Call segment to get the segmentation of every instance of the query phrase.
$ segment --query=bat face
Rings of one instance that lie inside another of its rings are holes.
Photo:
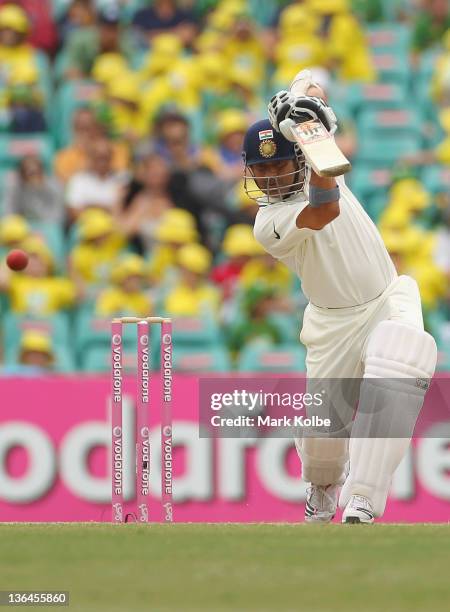
[[[334,177],[343,175],[351,170],[351,164],[338,147],[335,142],[334,137],[330,134],[319,120],[312,120],[297,124],[291,126],[291,131],[296,141],[304,154],[307,161],[318,175],[326,177]]]

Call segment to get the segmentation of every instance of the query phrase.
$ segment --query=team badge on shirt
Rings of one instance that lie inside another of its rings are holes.
[[[262,142],[261,142],[259,146],[259,151],[262,157],[266,158],[270,158],[274,156],[277,152],[277,148],[276,143],[272,140],[266,140]]]

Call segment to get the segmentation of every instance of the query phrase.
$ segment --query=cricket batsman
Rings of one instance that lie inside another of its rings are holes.
[[[313,523],[328,523],[334,518],[338,504],[343,510],[342,523],[371,523],[383,514],[393,474],[406,452],[437,361],[436,342],[424,329],[420,295],[417,284],[411,277],[398,275],[376,227],[345,183],[344,177],[333,178],[321,177],[311,169],[297,144],[292,143],[289,130],[283,129],[287,118],[297,123],[309,118],[319,118],[331,134],[336,130],[336,116],[327,104],[324,91],[314,82],[310,71],[302,71],[294,80],[298,96],[284,90],[274,96],[269,105],[269,120],[259,121],[249,128],[244,141],[245,182],[249,196],[257,200],[259,208],[254,227],[255,236],[269,254],[283,262],[301,279],[303,291],[309,300],[304,316],[300,339],[307,349],[306,367],[308,379],[357,379],[351,408],[360,407],[350,422],[351,435],[336,437],[303,437],[295,440],[302,465],[302,477],[309,483],[304,520]],[[378,437],[372,432],[390,431],[390,420],[402,423],[402,436]]]

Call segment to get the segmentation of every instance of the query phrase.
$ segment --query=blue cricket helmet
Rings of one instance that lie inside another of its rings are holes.
[[[297,158],[297,156],[294,144],[285,139],[283,135],[275,130],[268,119],[264,119],[253,124],[246,133],[243,146],[243,157],[246,167],[253,164],[274,161],[280,161]]]

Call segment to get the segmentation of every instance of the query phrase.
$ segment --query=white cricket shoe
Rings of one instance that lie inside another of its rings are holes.
[[[329,523],[334,517],[336,512],[341,485],[332,485],[322,486],[311,484],[307,491],[307,497],[305,507],[305,522],[312,523]]]
[[[370,524],[374,522],[374,514],[372,504],[366,497],[359,495],[352,495],[343,513],[342,519],[342,523],[353,524],[358,524],[362,523],[366,524]]]

